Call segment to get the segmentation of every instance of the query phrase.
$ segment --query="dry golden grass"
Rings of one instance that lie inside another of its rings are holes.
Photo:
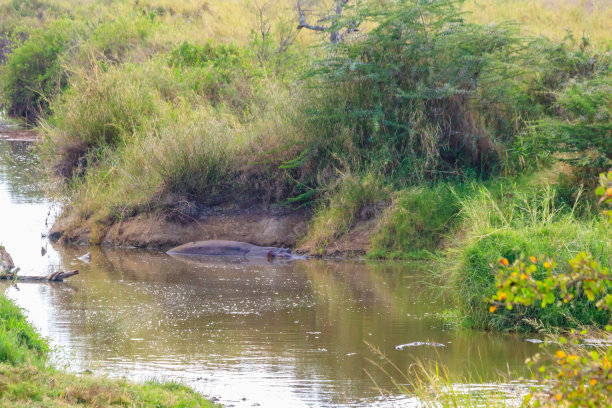
[[[612,1],[608,0],[467,0],[463,8],[469,13],[467,18],[475,22],[482,23],[498,22],[513,20],[517,22],[523,34],[532,35],[543,35],[552,39],[559,40],[564,39],[569,29],[578,39],[584,34],[595,46],[602,47],[612,46]]]

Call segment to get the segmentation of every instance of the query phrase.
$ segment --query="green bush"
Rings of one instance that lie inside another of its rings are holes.
[[[256,95],[258,86],[257,81],[263,78],[263,72],[253,61],[251,50],[232,44],[215,44],[209,41],[202,45],[193,44],[186,41],[170,52],[169,64],[173,67],[176,78],[181,82],[187,83],[196,93],[205,95],[210,102],[230,105],[235,111],[247,113],[253,109],[258,110],[254,106],[261,101]]]
[[[32,123],[42,115],[49,113],[49,106],[54,97],[66,88],[68,84],[68,76],[62,65],[61,56],[69,47],[76,35],[75,25],[67,20],[60,20],[54,22],[47,27],[35,30],[29,34],[28,38],[24,43],[13,50],[1,72],[0,90],[2,98],[10,115],[24,118]]]
[[[511,263],[520,257],[532,254],[543,254],[554,259],[568,259],[584,250],[588,250],[592,254],[601,262],[608,263],[612,260],[612,246],[609,227],[598,221],[580,221],[566,215],[549,222],[537,224],[521,223],[509,228],[490,230],[461,248],[457,255],[458,268],[455,273],[455,283],[461,312],[466,316],[465,324],[470,327],[500,330],[534,330],[525,319],[535,319],[547,326],[566,327],[575,325],[577,321],[582,324],[594,323],[599,324],[607,323],[609,316],[605,311],[601,311],[585,298],[577,300],[570,305],[551,305],[545,308],[536,305],[526,308],[517,308],[493,314],[488,313],[483,302],[484,297],[491,297],[495,292],[495,266],[501,257],[508,259]]]
[[[571,81],[560,91],[556,97],[555,107],[560,114],[541,121],[537,127],[540,138],[544,140],[541,146],[552,153],[568,153],[560,159],[582,169],[586,176],[593,176],[604,170],[612,167],[612,64],[609,73],[582,81]]]
[[[94,28],[89,37],[85,40],[82,52],[84,58],[89,58],[93,57],[96,62],[104,61],[113,64],[127,62],[131,62],[134,53],[139,60],[147,56],[148,50],[148,43],[158,25],[155,20],[139,13],[133,13],[127,16],[122,16],[110,17],[104,20]]]
[[[510,53],[518,41],[505,26],[480,26],[466,23],[462,18],[455,1],[418,2],[402,0],[394,2],[368,2],[360,6],[355,18],[376,23],[366,33],[331,47],[325,59],[321,60],[313,74],[321,82],[314,82],[320,95],[313,112],[321,154],[331,158],[339,156],[352,165],[371,164],[378,166],[380,172],[395,182],[410,184],[465,175],[488,175],[497,164],[499,156],[494,137],[488,133],[480,111],[488,106],[486,101],[478,101],[482,78],[500,52]]]

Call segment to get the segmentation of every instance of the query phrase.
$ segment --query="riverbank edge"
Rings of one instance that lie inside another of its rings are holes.
[[[290,248],[297,253],[314,257],[337,258],[361,258],[370,251],[370,238],[378,219],[357,222],[348,232],[324,248],[318,248],[306,239],[310,220],[309,214],[303,210],[279,214],[269,209],[259,208],[243,210],[223,210],[211,215],[202,216],[186,222],[174,221],[156,214],[142,214],[109,224],[100,224],[90,219],[83,220],[68,209],[56,220],[48,234],[50,240],[57,243],[82,246],[93,245],[122,248],[137,248],[157,250],[165,250],[188,242],[208,240],[228,240],[246,242],[256,245]]]
[[[48,363],[49,346],[47,342],[27,320],[22,310],[3,293],[0,293],[0,337],[4,346],[0,361],[0,406],[5,407],[40,406],[59,406],[66,407],[89,406],[188,407],[218,408],[222,405],[215,404],[189,388],[174,382],[163,383],[153,380],[142,383],[131,382],[126,379],[112,379],[87,373],[81,374],[67,373]]]

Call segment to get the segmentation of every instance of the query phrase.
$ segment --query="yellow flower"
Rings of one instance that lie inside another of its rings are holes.
[[[522,280],[525,280],[529,277],[525,274],[523,272],[520,276],[521,281]]]
[[[556,400],[559,401],[562,399],[562,394],[556,394],[555,397]]]
[[[503,292],[498,295],[498,299],[501,301],[507,298],[507,294],[504,292]]]
[[[500,263],[504,266],[508,266],[509,264],[509,262],[507,258],[502,258],[500,261]]]
[[[536,257],[532,256],[531,255],[530,259],[532,263],[536,263],[537,261]]]
[[[494,313],[496,309],[496,306],[494,305],[490,307],[489,310],[490,313]]]
[[[562,359],[566,357],[566,353],[561,350],[559,350],[556,352],[556,356],[560,359]]]
[[[595,379],[591,379],[590,381],[590,385],[593,386],[595,386],[597,384],[597,380]]]
[[[551,268],[551,264],[549,262],[545,262],[544,265],[545,268]]]

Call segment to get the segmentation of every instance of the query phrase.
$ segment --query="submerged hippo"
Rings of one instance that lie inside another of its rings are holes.
[[[296,259],[307,259],[305,257],[292,254],[290,250],[285,248],[267,247],[262,247],[243,242],[218,240],[211,240],[207,241],[201,241],[184,244],[171,249],[167,253],[173,255],[187,255],[210,256],[224,256],[252,258],[283,259],[287,260]]]

